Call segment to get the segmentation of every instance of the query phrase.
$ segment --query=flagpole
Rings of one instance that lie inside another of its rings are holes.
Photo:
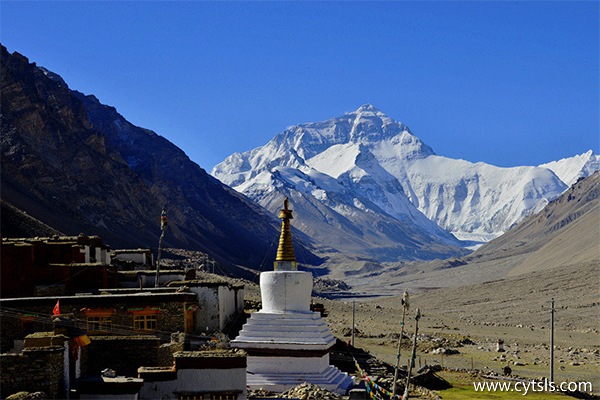
[[[163,208],[161,214],[161,234],[159,240],[158,252],[157,259],[157,264],[155,282],[155,288],[159,287],[160,264],[162,245],[167,225],[166,210],[163,206]]]
[[[355,334],[355,302],[353,299],[352,306],[352,320],[351,339],[351,344],[354,348],[355,344],[354,342]]]
[[[397,387],[398,371],[400,362],[401,346],[404,328],[406,311],[409,307],[408,299],[409,301],[409,295],[405,289],[401,302],[403,307],[401,324],[400,325],[400,334],[398,342],[397,354],[396,359],[396,364],[394,374],[392,397],[393,399],[396,394]]]
[[[418,329],[418,323],[421,316],[419,309],[417,307],[415,318],[415,332],[413,342],[412,354],[411,358],[409,362],[409,367],[406,380],[405,390],[402,400],[409,400],[409,386],[411,374],[414,363],[416,356],[417,339]]]

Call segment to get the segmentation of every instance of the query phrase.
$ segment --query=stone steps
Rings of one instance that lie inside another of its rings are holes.
[[[250,389],[255,390],[260,388],[276,392],[282,392],[298,385],[304,382],[308,382],[319,386],[330,391],[340,394],[345,394],[354,384],[353,380],[347,373],[343,373],[333,366],[329,366],[323,373],[299,373],[291,375],[288,373],[265,373],[255,374],[250,371],[247,374],[247,385]]]

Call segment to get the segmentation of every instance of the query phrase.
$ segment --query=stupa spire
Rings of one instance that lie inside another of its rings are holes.
[[[280,210],[279,217],[282,221],[280,238],[276,258],[274,264],[274,269],[277,271],[293,271],[297,270],[297,265],[292,240],[290,219],[293,219],[292,210],[288,209],[289,201],[287,197],[284,202],[284,208]]]

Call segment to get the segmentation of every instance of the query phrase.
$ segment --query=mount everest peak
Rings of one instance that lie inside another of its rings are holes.
[[[458,254],[457,246],[466,245],[456,239],[484,242],[500,235],[526,216],[540,210],[580,176],[586,176],[600,168],[598,157],[591,153],[536,167],[503,168],[484,163],[474,163],[436,155],[432,149],[411,132],[407,126],[394,120],[372,105],[364,104],[355,111],[325,121],[300,124],[290,127],[263,146],[243,153],[235,153],[216,166],[210,174],[274,212],[284,196],[289,197],[296,211],[305,222],[299,228],[319,242],[327,243],[335,249],[370,255],[375,252],[379,261],[450,256]]]

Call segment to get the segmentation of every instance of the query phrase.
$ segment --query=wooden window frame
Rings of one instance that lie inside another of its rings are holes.
[[[87,309],[82,309],[86,317],[86,330],[90,333],[110,333],[112,330],[112,315],[116,313],[116,309],[89,309],[85,308]]]
[[[141,312],[133,314],[133,330],[140,332],[153,332],[157,331],[158,327],[158,323],[157,312]],[[153,326],[148,327],[152,324]]]
[[[112,329],[112,316],[86,316],[86,330],[90,333],[109,333]]]

